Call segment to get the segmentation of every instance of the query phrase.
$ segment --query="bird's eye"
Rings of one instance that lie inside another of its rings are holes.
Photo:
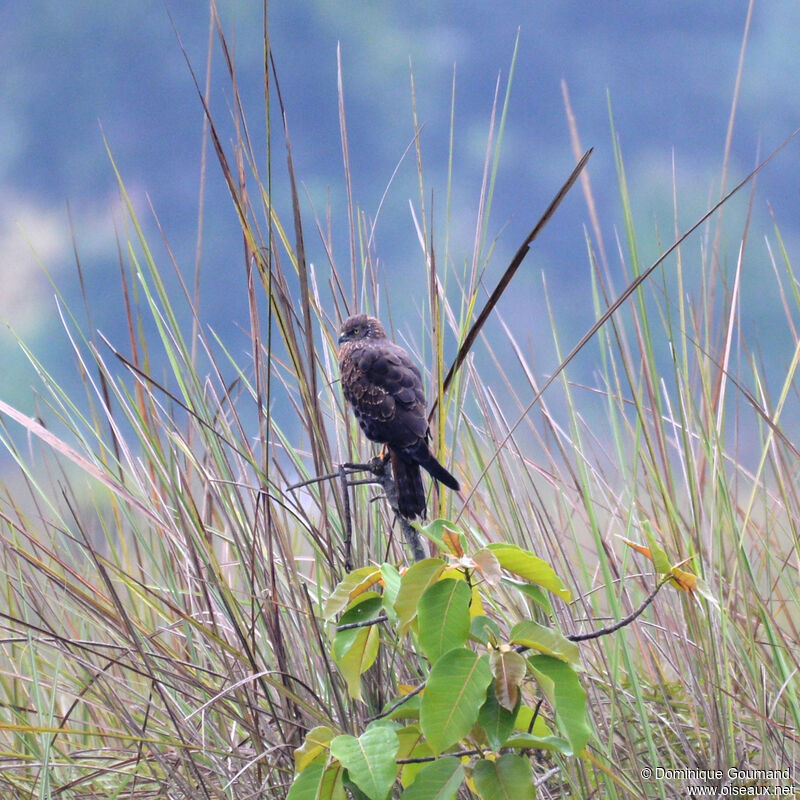
[[[358,335],[360,329],[357,327],[356,327],[352,329],[352,334],[354,335]]]

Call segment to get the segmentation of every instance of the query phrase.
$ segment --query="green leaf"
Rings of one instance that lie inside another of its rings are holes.
[[[543,609],[549,615],[553,615],[553,609],[550,597],[538,586],[506,577],[502,580],[503,585],[512,587],[529,598]]]
[[[287,800],[347,800],[343,785],[343,769],[337,761],[326,766],[322,763],[314,763],[298,773],[287,795]]]
[[[438,558],[428,558],[414,563],[403,575],[394,608],[398,616],[399,634],[403,634],[416,616],[419,599],[426,590],[438,579],[445,567],[444,561]]]
[[[502,746],[519,749],[537,749],[558,752],[568,756],[573,755],[573,750],[572,746],[565,738],[557,736],[547,736],[543,737],[522,732],[518,732],[508,737]]]
[[[452,649],[463,646],[466,642],[470,627],[469,607],[471,595],[470,589],[464,580],[445,579],[436,582],[426,590],[420,599],[418,609],[418,632],[420,645],[431,663],[435,663],[441,655]]]
[[[655,532],[651,524],[648,520],[642,520],[642,526],[646,535],[651,554],[652,560],[656,571],[661,574],[665,574],[670,572],[672,565],[670,560],[665,550],[661,547],[656,538]]]
[[[355,599],[353,605],[343,614],[338,623],[340,625],[347,625],[373,619],[379,615],[382,609],[382,597],[373,592],[369,592]],[[343,659],[357,638],[368,626],[353,628],[336,632],[333,641],[333,651],[334,659],[338,661]]]
[[[397,734],[392,727],[383,724],[377,726],[369,727],[357,738],[347,735],[340,735],[333,739],[330,746],[331,754],[347,769],[350,779],[372,800],[383,800],[388,797],[397,776],[398,768],[394,760],[400,743]]]
[[[316,800],[324,769],[324,764],[320,763],[312,763],[308,767],[297,773],[288,793],[286,800]]]
[[[394,609],[394,604],[397,598],[401,583],[401,576],[397,568],[393,564],[385,563],[380,567],[384,585],[383,598],[385,611],[393,623],[397,623],[397,615]]]
[[[422,730],[434,753],[438,754],[468,734],[477,720],[479,711],[485,700],[487,687],[492,678],[487,655],[480,656],[464,647],[450,651],[440,658],[432,668],[421,703],[420,722]]]
[[[439,518],[426,525],[422,525],[414,522],[413,526],[426,537],[435,543],[441,550],[449,553],[453,553],[453,548],[450,543],[452,539],[457,539],[463,552],[467,550],[467,544],[465,534],[459,526],[446,519]]]
[[[381,579],[381,573],[379,568],[374,566],[366,566],[355,570],[347,575],[337,586],[326,602],[323,612],[323,616],[326,620],[330,620],[349,604],[350,600],[366,590]]]
[[[517,754],[505,754],[495,761],[483,759],[476,763],[473,774],[474,783],[479,796],[485,800],[535,800],[535,791],[530,763],[528,759]]]
[[[571,600],[571,595],[550,565],[530,552],[512,544],[504,543],[493,543],[487,546],[496,557],[503,568],[523,578],[548,590],[567,602]]]
[[[334,659],[347,683],[350,696],[355,699],[361,699],[361,683],[360,676],[375,662],[380,644],[380,634],[376,625],[358,629],[356,637],[342,658],[338,659],[334,652]]]
[[[348,800],[370,800],[369,796],[364,793],[351,779],[345,769],[344,774],[344,784],[347,790],[347,796]]]
[[[585,691],[577,675],[571,666],[564,662],[546,655],[538,655],[527,658],[535,674],[539,684],[555,710],[556,723],[568,740],[572,749],[572,754],[577,755],[583,751],[590,737],[590,730],[586,717],[587,704]]]
[[[478,723],[486,734],[488,743],[492,750],[497,751],[501,748],[513,730],[516,714],[503,707],[499,702],[495,692],[493,681],[489,686],[486,699],[479,712]]]
[[[338,761],[334,761],[327,765],[321,778],[319,787],[316,795],[315,800],[347,800],[347,796],[344,789],[344,781],[345,771],[342,765]]]
[[[572,642],[559,632],[528,619],[514,625],[510,634],[510,642],[514,644],[520,644],[544,654],[549,655],[574,665],[579,665],[579,649],[576,643]]]
[[[419,771],[414,781],[401,795],[401,800],[452,800],[455,796],[464,779],[464,769],[459,759],[452,757],[444,757],[426,765]]]
[[[496,641],[501,640],[499,628],[496,622],[490,618],[483,615],[478,615],[472,618],[470,625],[470,637],[474,640],[478,641],[484,644],[488,644],[492,638]]]

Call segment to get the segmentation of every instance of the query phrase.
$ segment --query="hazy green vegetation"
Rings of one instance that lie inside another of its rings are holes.
[[[60,307],[86,392],[70,397],[39,364],[39,420],[2,405],[2,442],[17,463],[1,487],[0,796],[12,798],[245,798],[286,796],[295,773],[295,750],[314,727],[357,738],[399,693],[426,681],[430,663],[447,655],[393,625],[369,626],[376,658],[360,680],[336,665],[330,595],[345,576],[348,529],[354,567],[411,562],[390,508],[371,484],[355,485],[346,503],[337,465],[373,455],[344,407],[337,381],[335,331],[346,312],[376,310],[424,363],[428,397],[438,402],[432,425],[435,448],[465,488],[430,498],[433,513],[460,526],[467,553],[494,552],[487,545],[506,541],[537,555],[567,587],[544,602],[544,592],[497,581],[481,589],[483,613],[496,627],[496,642],[530,640],[514,625],[533,618],[562,638],[602,629],[638,609],[659,582],[655,565],[619,538],[662,547],[666,558],[702,580],[694,593],[664,586],[639,618],[616,632],[578,643],[579,682],[586,695],[586,720],[565,726],[578,750],[527,740],[525,752],[539,797],[676,797],[687,781],[649,779],[644,769],[782,769],[800,764],[800,563],[798,449],[781,416],[797,398],[794,381],[799,353],[800,291],[777,227],[767,234],[783,306],[775,310],[796,350],[780,381],[765,381],[756,346],[741,334],[741,262],[721,260],[718,217],[712,213],[697,229],[707,246],[677,245],[656,268],[640,262],[621,152],[617,152],[623,229],[617,260],[601,244],[604,209],[595,207],[585,171],[572,191],[583,191],[588,208],[586,281],[592,285],[598,327],[584,349],[596,358],[591,386],[571,380],[571,341],[562,340],[559,308],[552,308],[552,335],[564,369],[543,375],[530,354],[525,331],[505,327],[502,338],[480,336],[445,391],[445,374],[503,271],[490,266],[493,244],[487,229],[508,95],[495,108],[472,253],[459,262],[449,230],[448,187],[428,187],[419,148],[419,192],[414,211],[428,266],[428,282],[410,290],[425,307],[424,319],[401,319],[383,290],[369,219],[356,204],[329,212],[350,220],[351,250],[312,270],[303,255],[310,230],[328,241],[326,221],[302,217],[299,189],[292,198],[293,218],[279,217],[273,207],[271,172],[284,163],[251,149],[247,133],[265,110],[241,108],[230,92],[238,139],[228,143],[210,118],[209,136],[241,223],[250,315],[250,353],[229,352],[198,315],[190,331],[178,325],[178,305],[195,308],[191,276],[178,296],[168,294],[163,279],[176,265],[156,257],[118,175],[126,215],[119,262],[129,340],[105,342],[77,310]],[[531,729],[543,739],[562,724],[539,674],[522,680],[521,703],[536,712]],[[470,791],[480,792],[502,739],[475,737],[459,770],[482,762]],[[352,765],[351,739],[340,739],[334,756]],[[660,220],[664,253],[681,232]],[[726,252],[743,249],[750,234],[746,224]],[[281,120],[271,79],[268,119]],[[769,169],[791,160],[780,152]]]

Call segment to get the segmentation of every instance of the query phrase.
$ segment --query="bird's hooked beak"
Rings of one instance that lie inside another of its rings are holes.
[[[339,336],[338,340],[338,344],[342,344],[346,342],[351,340],[352,336],[351,334],[347,334],[343,332]]]

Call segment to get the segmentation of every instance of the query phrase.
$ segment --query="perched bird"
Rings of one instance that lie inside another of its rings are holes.
[[[419,467],[424,467],[434,478],[454,490],[459,490],[459,483],[432,455],[428,446],[429,431],[426,406],[420,371],[404,349],[387,338],[384,328],[376,318],[361,314],[347,319],[342,326],[339,340],[339,366],[344,395],[366,437],[387,447],[397,490],[399,511],[406,519],[425,515],[425,494]]]

